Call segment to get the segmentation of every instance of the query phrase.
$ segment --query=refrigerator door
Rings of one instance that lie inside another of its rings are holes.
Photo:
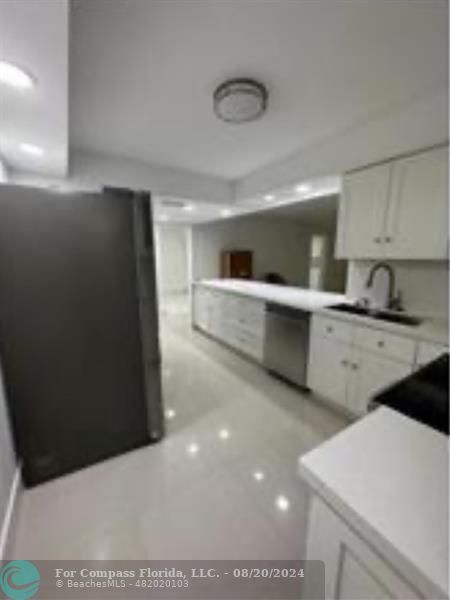
[[[112,194],[61,194],[24,187],[1,186],[0,194],[0,347],[18,451],[23,461],[24,478],[27,485],[33,485],[148,443],[150,426],[146,385],[147,374],[144,363],[136,263],[134,202],[130,197]],[[148,343],[158,347],[157,331],[147,331]],[[154,387],[159,390],[159,369],[153,369]],[[155,391],[149,402],[157,404],[161,401],[159,392]]]

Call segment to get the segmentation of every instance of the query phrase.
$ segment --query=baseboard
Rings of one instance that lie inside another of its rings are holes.
[[[7,556],[8,543],[10,540],[10,536],[12,532],[14,519],[17,507],[18,500],[21,487],[21,470],[20,465],[18,465],[14,476],[10,491],[8,502],[3,521],[0,530],[0,562]]]

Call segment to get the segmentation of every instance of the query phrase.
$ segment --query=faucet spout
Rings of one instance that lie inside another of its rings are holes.
[[[388,273],[389,281],[388,295],[386,303],[386,308],[401,310],[401,307],[398,300],[395,296],[395,275],[394,270],[392,266],[385,262],[378,262],[372,266],[367,279],[366,286],[367,288],[371,288],[373,284],[374,278],[376,274],[379,270],[384,270]]]

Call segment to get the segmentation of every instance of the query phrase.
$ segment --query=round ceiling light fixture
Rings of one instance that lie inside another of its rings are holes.
[[[218,86],[214,93],[214,111],[218,118],[228,123],[233,123],[238,124],[253,121],[261,117],[267,108],[268,94],[266,87],[259,82],[248,78],[239,78],[226,81]]]

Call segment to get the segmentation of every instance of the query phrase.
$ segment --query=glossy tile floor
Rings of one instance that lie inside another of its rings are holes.
[[[161,337],[163,352],[163,378],[168,430],[167,438],[159,444],[127,454],[23,493],[20,502],[12,558],[57,559],[256,558],[301,558],[304,545],[308,496],[306,487],[297,473],[297,457],[340,430],[348,423],[304,394],[270,376],[262,369],[192,330],[183,311],[168,312],[163,318]]]

